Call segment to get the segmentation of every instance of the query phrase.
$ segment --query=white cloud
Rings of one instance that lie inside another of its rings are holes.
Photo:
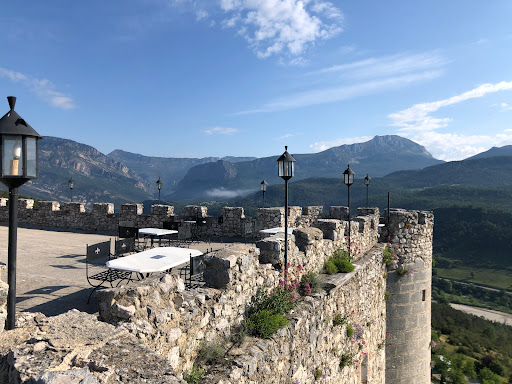
[[[0,67],[0,78],[6,78],[14,82],[20,82],[31,91],[37,95],[38,97],[52,106],[67,110],[75,108],[74,102],[72,98],[56,90],[56,86],[50,81],[46,79],[40,79],[4,68]]]
[[[500,146],[512,144],[512,135],[504,133],[492,135],[468,135],[457,133],[440,133],[436,131],[447,126],[453,120],[449,117],[432,118],[431,114],[444,107],[460,103],[471,99],[480,98],[488,94],[501,91],[512,90],[512,82],[504,81],[496,84],[486,83],[471,90],[449,98],[433,102],[417,104],[411,107],[388,116],[392,121],[391,125],[399,128],[399,133],[418,143],[427,147],[434,157],[444,160],[460,160],[481,152],[493,146]],[[508,103],[501,103],[501,107],[508,107]],[[512,130],[505,130],[506,133]]]
[[[440,68],[449,62],[436,52],[425,52],[427,53],[411,54],[403,53],[384,57],[370,58],[346,64],[337,65],[310,72],[306,75],[339,74],[342,78],[355,79],[377,78],[389,76],[400,75],[438,68]]]
[[[208,135],[220,134],[223,135],[231,135],[236,133],[240,131],[239,130],[235,128],[218,127],[214,127],[214,128],[203,130],[202,132]]]
[[[364,136],[360,137],[346,138],[341,138],[333,140],[327,141],[316,142],[310,145],[309,147],[316,152],[323,151],[330,148],[347,144],[362,143],[370,140],[374,137],[368,136]]]
[[[203,9],[201,9],[196,12],[196,20],[200,21],[201,20],[208,18],[208,12]]]
[[[247,110],[236,113],[234,115],[240,115],[287,110],[297,108],[336,102],[374,93],[380,92],[409,85],[415,83],[436,78],[440,76],[442,72],[439,70],[434,70],[381,79],[371,81],[352,85],[326,88],[303,92],[286,96],[275,100],[255,109]]]
[[[234,198],[238,196],[243,196],[248,194],[254,192],[254,190],[245,189],[241,190],[228,190],[222,187],[223,188],[215,188],[205,191],[208,196],[219,198]]]
[[[342,31],[343,13],[330,2],[321,0],[221,0],[220,4],[223,11],[230,14],[222,25],[226,27],[238,27],[238,33],[244,37],[255,51],[259,58],[265,58],[275,55],[285,54],[292,57],[300,56],[312,45],[319,40],[331,38]]]
[[[509,104],[505,102],[501,102],[503,103],[500,103],[501,110],[504,111],[512,110],[512,105]]]
[[[512,89],[512,82],[503,81],[495,84],[487,83],[479,86],[471,90],[450,98],[433,102],[417,104],[409,108],[396,113],[391,114],[388,116],[392,121],[392,126],[399,127],[401,132],[414,131],[429,131],[447,126],[451,119],[449,118],[434,118],[429,115],[443,107],[456,104],[470,99],[479,98],[491,93]]]
[[[410,139],[426,147],[432,155],[436,158],[447,161],[461,160],[489,149],[494,146],[499,147],[512,144],[512,134],[480,135],[468,135],[452,133],[440,133],[433,131],[423,131],[403,135]]]

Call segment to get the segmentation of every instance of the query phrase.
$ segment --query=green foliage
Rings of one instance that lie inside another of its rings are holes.
[[[267,338],[273,334],[278,330],[287,326],[289,322],[285,317],[280,314],[275,314],[268,310],[264,309],[250,315],[247,320],[247,327],[250,333],[255,336],[263,338]]]
[[[248,332],[246,320],[245,318],[241,323],[237,326],[232,327],[229,338],[229,341],[234,345],[240,345],[244,342]]]
[[[348,250],[346,250],[341,247],[338,247],[340,248],[336,249],[332,256],[333,258],[338,259],[342,259],[350,261],[352,261],[352,257],[349,253]]]
[[[350,352],[344,352],[341,357],[339,365],[340,369],[343,369],[344,367],[351,366],[354,362],[354,353]]]
[[[319,293],[324,287],[325,283],[319,274],[313,271],[311,271],[301,276],[301,278],[299,290],[301,294],[305,295]]]
[[[334,263],[338,271],[338,273],[348,273],[353,271],[355,267],[354,266],[351,262],[345,259],[336,259],[335,257],[334,262]]]
[[[196,361],[202,363],[213,365],[218,363],[226,351],[225,345],[221,341],[217,340],[216,341],[204,342],[200,345]]]
[[[392,264],[394,260],[394,253],[392,249],[388,244],[384,249],[383,252],[383,261],[388,268],[391,267]]]
[[[391,297],[392,294],[388,291],[386,290],[384,294],[384,301],[388,301]]]
[[[324,262],[324,270],[327,274],[344,273],[348,273],[353,271],[355,267],[352,263],[345,259],[341,258],[330,257],[327,261]]]
[[[397,268],[396,271],[397,274],[401,277],[406,275],[409,271],[408,269],[404,268]]]
[[[317,381],[321,378],[322,374],[322,369],[319,367],[317,367],[315,371],[315,381]]]
[[[342,325],[347,323],[348,319],[348,318],[340,313],[337,313],[333,319],[333,326],[342,326]]]
[[[324,262],[324,269],[325,273],[330,274],[328,275],[334,274],[338,272],[338,270],[332,259],[330,258]]]
[[[348,338],[351,338],[354,334],[354,328],[351,326],[353,325],[347,324],[346,329],[346,334]]]
[[[268,293],[261,291],[258,293],[248,311],[249,315],[253,314],[262,310],[267,310],[275,314],[283,315],[289,313],[291,309],[293,309],[295,305],[295,300],[292,293],[285,289],[281,287],[277,287],[270,293]]]
[[[502,383],[512,372],[512,328],[503,324],[490,322],[478,317],[455,310],[447,305],[432,303],[432,313],[431,317],[433,332],[442,340],[447,340],[433,349],[433,359],[436,363],[436,367],[439,371],[444,365],[437,365],[440,360],[439,355],[451,361],[452,372],[460,371],[466,375],[473,378],[477,376],[484,382],[491,383]],[[493,339],[489,335],[494,335]]]
[[[184,373],[183,375],[183,379],[189,384],[198,384],[204,376],[206,371],[196,366],[192,366],[192,368],[189,373]]]

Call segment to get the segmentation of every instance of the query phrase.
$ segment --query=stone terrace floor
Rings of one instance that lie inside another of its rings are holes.
[[[90,304],[85,303],[92,289],[86,280],[85,259],[86,245],[100,242],[112,239],[112,250],[115,236],[90,233],[20,228],[18,230],[17,259],[17,312],[40,312],[48,316],[52,316],[64,313],[73,308],[90,313],[98,313],[97,301],[92,297]],[[7,264],[8,244],[8,226],[0,226],[0,262]],[[189,247],[204,252],[208,249],[218,250],[225,247],[229,243],[194,243]],[[7,283],[7,270],[3,270],[1,279]],[[178,271],[179,267],[173,270]]]

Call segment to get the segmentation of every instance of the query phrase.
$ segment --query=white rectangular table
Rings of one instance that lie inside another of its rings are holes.
[[[107,268],[113,269],[121,271],[126,271],[138,273],[144,273],[163,272],[179,265],[190,261],[190,257],[195,257],[200,256],[204,253],[198,250],[185,248],[171,247],[157,247],[144,251],[117,259],[109,260],[106,264]]]
[[[283,227],[274,227],[276,228],[271,228],[258,231],[261,233],[268,234],[272,234],[283,233],[285,232],[285,228]],[[293,232],[294,228],[292,228],[288,227],[288,233],[290,234]]]
[[[151,247],[153,247],[155,237],[159,237],[159,246],[161,237],[178,233],[178,231],[174,230],[155,228],[142,228],[138,230],[139,234],[139,235],[150,236],[151,240]]]

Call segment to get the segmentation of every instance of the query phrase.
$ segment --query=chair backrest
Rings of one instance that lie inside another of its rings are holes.
[[[183,240],[191,238],[191,230],[190,226],[186,225],[182,226],[181,225],[178,229],[178,240]]]
[[[202,273],[206,268],[205,259],[205,255],[200,255],[202,256],[190,257],[190,270],[191,276],[193,276]]]
[[[135,250],[135,238],[131,237],[128,238],[120,239],[119,239],[115,241],[115,254],[116,256],[120,256],[129,253],[133,253]]]
[[[174,230],[178,230],[180,222],[168,221],[164,221],[162,224],[163,229]]]
[[[125,238],[137,238],[138,236],[138,228],[132,227],[119,226],[118,236],[120,239]]]
[[[111,243],[110,240],[103,242],[91,245],[87,245],[86,257],[86,261],[88,264],[103,265],[109,260],[110,256],[110,245]]]

